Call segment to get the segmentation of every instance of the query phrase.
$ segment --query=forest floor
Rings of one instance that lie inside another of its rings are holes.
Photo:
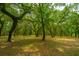
[[[13,36],[12,38],[13,42],[11,43],[6,42],[7,40],[7,36],[0,36],[0,56],[79,56],[79,39],[78,38],[70,37],[59,37],[57,36],[53,38],[50,36],[46,36],[46,40],[44,41],[41,40],[42,37],[36,37],[33,35],[29,36]]]

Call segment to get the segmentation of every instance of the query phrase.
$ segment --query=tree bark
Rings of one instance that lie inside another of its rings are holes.
[[[39,4],[40,9],[41,19],[42,23],[41,21],[42,25],[43,34],[42,41],[46,40],[45,39],[45,28],[44,24],[45,26],[44,21],[42,9],[41,7],[43,7],[43,4]]]
[[[0,31],[0,35],[1,37],[1,33],[4,23],[3,21],[0,21],[1,23]]]
[[[11,28],[11,29],[9,33],[8,40],[8,42],[11,42],[11,38],[12,34],[14,31],[17,25],[18,21],[17,18],[15,22],[14,20]]]
[[[14,31],[17,25],[18,20],[21,20],[26,13],[30,13],[30,11],[25,10],[27,11],[23,12],[23,14],[21,16],[17,17],[8,12],[5,7],[6,4],[0,4],[1,5],[0,8],[1,6],[0,11],[10,17],[11,17],[11,18],[13,21],[12,27],[9,33],[8,42],[11,42],[11,38],[12,34]]]
[[[37,38],[38,36],[38,30],[35,35],[36,35]]]
[[[1,32],[3,27],[3,24],[1,24],[0,32],[0,36],[1,36]]]
[[[51,37],[54,37],[55,36],[52,31],[51,26],[49,29]]]

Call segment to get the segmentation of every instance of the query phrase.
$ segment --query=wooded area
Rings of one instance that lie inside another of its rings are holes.
[[[0,55],[21,55],[25,56],[24,55],[28,56],[33,55],[44,55],[48,56],[47,55],[51,56],[56,55],[79,55],[79,39],[78,41],[79,37],[79,4],[77,3],[68,3],[70,4],[66,3],[0,3]]]

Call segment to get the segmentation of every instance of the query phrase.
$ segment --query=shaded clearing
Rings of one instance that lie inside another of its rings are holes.
[[[79,40],[78,39],[66,37],[59,37],[51,38],[50,36],[46,36],[46,41],[41,41],[41,37],[37,37],[30,35],[32,36],[16,36],[12,38],[13,40],[13,42],[12,43],[8,42],[10,43],[5,42],[5,41],[0,43],[0,55],[3,55],[1,56],[5,55],[9,55],[10,57],[10,55],[19,56],[35,56],[33,55],[37,56],[41,56],[39,55],[44,56],[52,56],[67,55],[71,55],[69,56],[75,55],[79,55],[78,50],[79,52],[79,42],[78,44]],[[1,36],[0,39],[1,40],[2,37]],[[5,39],[4,36],[3,37]]]

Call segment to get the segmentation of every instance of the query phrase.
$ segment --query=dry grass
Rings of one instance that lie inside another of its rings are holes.
[[[64,55],[70,56],[68,55],[72,56],[75,55],[75,56],[79,55],[78,51],[79,53],[79,40],[75,38],[67,37],[59,37],[57,36],[53,38],[49,36],[46,36],[46,41],[41,41],[41,35],[40,37],[36,37],[33,35],[29,36],[14,36],[16,37],[13,36],[12,38],[13,42],[12,43],[8,43],[6,42],[7,38],[6,40],[7,36],[1,36],[0,39],[0,55],[5,56],[5,55],[8,56],[66,56]]]

